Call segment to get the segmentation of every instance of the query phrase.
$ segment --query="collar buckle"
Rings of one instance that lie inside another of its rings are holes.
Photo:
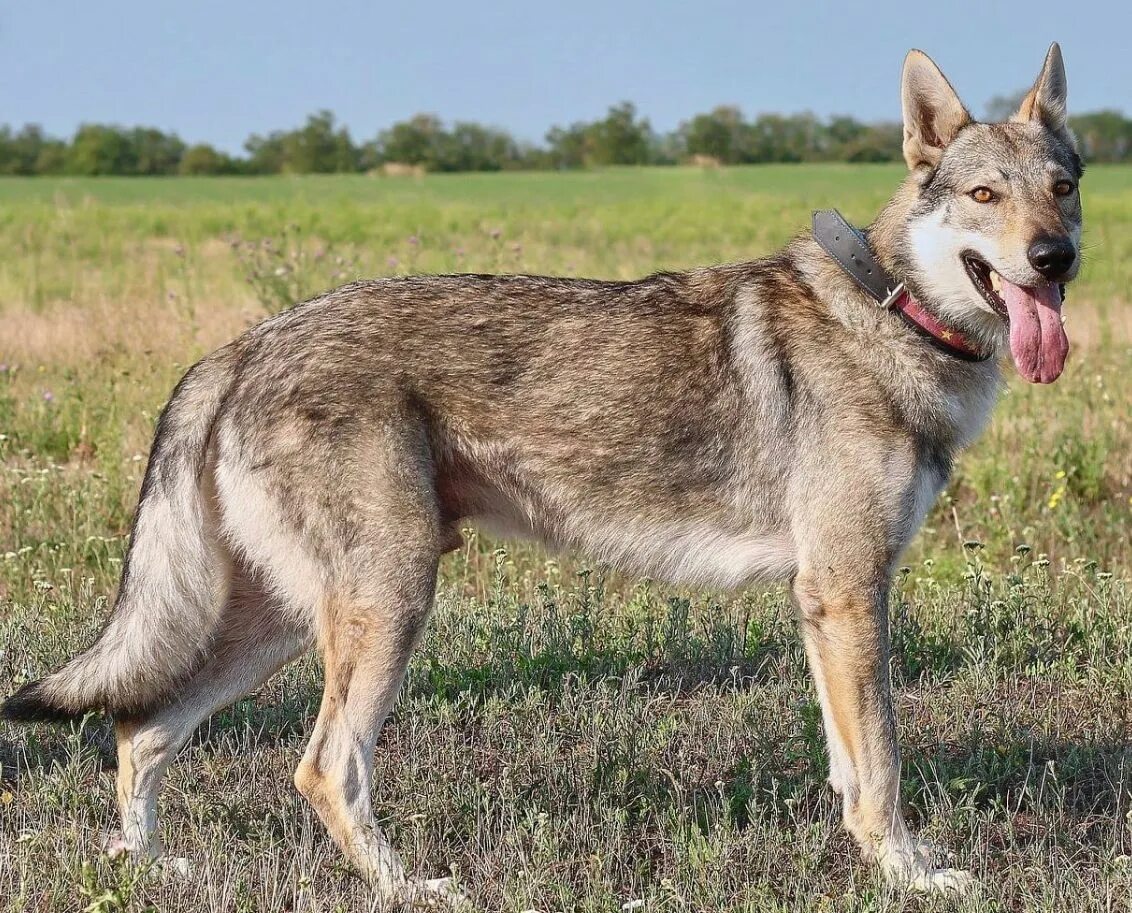
[[[881,308],[887,310],[893,307],[906,290],[904,282],[898,282],[895,287],[888,291],[887,296],[879,303]]]

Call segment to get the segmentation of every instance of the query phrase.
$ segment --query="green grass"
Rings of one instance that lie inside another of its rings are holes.
[[[113,593],[154,417],[183,367],[286,298],[362,275],[431,271],[525,271],[619,277],[764,254],[807,226],[810,208],[833,206],[863,222],[881,205],[901,174],[892,167],[829,166],[445,176],[410,178],[0,180],[0,442],[0,692],[40,675],[94,636]],[[652,911],[945,910],[951,902],[910,898],[883,886],[852,849],[827,786],[820,718],[787,602],[774,587],[736,594],[690,593],[608,574],[576,555],[550,558],[534,547],[471,538],[466,552],[446,559],[436,613],[396,711],[379,744],[374,787],[379,816],[414,871],[454,875],[484,910],[608,910],[639,899]],[[985,437],[969,452],[909,553],[892,601],[894,667],[910,821],[981,878],[980,893],[957,906],[965,911],[1127,910],[1132,904],[1132,757],[1127,746],[1132,678],[1129,521],[1132,492],[1132,322],[1128,315],[1132,254],[1132,169],[1092,168],[1084,181],[1089,260],[1067,306],[1074,349],[1066,376],[1051,389],[1012,382]],[[0,910],[363,910],[373,905],[289,784],[320,695],[318,663],[306,659],[206,726],[173,767],[162,813],[167,847],[197,865],[193,880],[111,864],[97,848],[114,823],[112,753],[106,724],[93,719],[77,730],[0,726]]]

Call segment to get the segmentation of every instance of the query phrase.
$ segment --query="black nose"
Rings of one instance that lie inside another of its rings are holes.
[[[1045,278],[1051,280],[1062,277],[1072,267],[1076,257],[1076,251],[1073,244],[1068,238],[1047,236],[1035,240],[1028,249],[1028,259],[1033,268]]]

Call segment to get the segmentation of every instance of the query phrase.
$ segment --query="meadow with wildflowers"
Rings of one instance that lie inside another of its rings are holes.
[[[765,254],[807,227],[810,209],[833,205],[861,224],[878,210],[901,176],[894,166],[818,165],[374,178],[363,175],[216,179],[9,179],[0,187],[0,486],[0,692],[39,676],[94,637],[112,599],[156,415],[176,380],[192,362],[266,314],[355,277],[426,272],[531,272],[620,278]],[[613,574],[583,559],[469,533],[464,550],[445,559],[436,613],[378,749],[373,792],[381,821],[416,872],[449,875],[484,910],[846,911],[955,909],[953,901],[910,898],[883,885],[844,835],[827,775],[819,711],[788,602],[775,587],[728,594],[684,591]],[[1094,911],[1132,909],[1132,564],[1132,168],[1094,167],[1084,180],[1085,265],[1065,307],[1073,350],[1065,377],[1048,389],[1011,380],[987,433],[960,461],[954,478],[907,555],[891,600],[893,663],[910,820],[982,882],[958,910]],[[204,726],[173,767],[163,801],[163,841],[195,874],[110,861],[99,848],[115,825],[112,738],[101,719],[70,728],[0,726],[0,911],[371,910],[373,903],[290,784],[320,697],[318,664],[307,658]]]

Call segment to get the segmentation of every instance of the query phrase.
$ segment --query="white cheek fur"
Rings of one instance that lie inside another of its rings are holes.
[[[915,220],[909,227],[910,248],[919,273],[918,281],[944,316],[970,316],[972,306],[993,316],[990,308],[974,288],[962,262],[961,254],[969,249],[992,264],[999,264],[1002,259],[998,245],[992,244],[986,235],[960,230],[945,223],[946,211],[938,210]]]

